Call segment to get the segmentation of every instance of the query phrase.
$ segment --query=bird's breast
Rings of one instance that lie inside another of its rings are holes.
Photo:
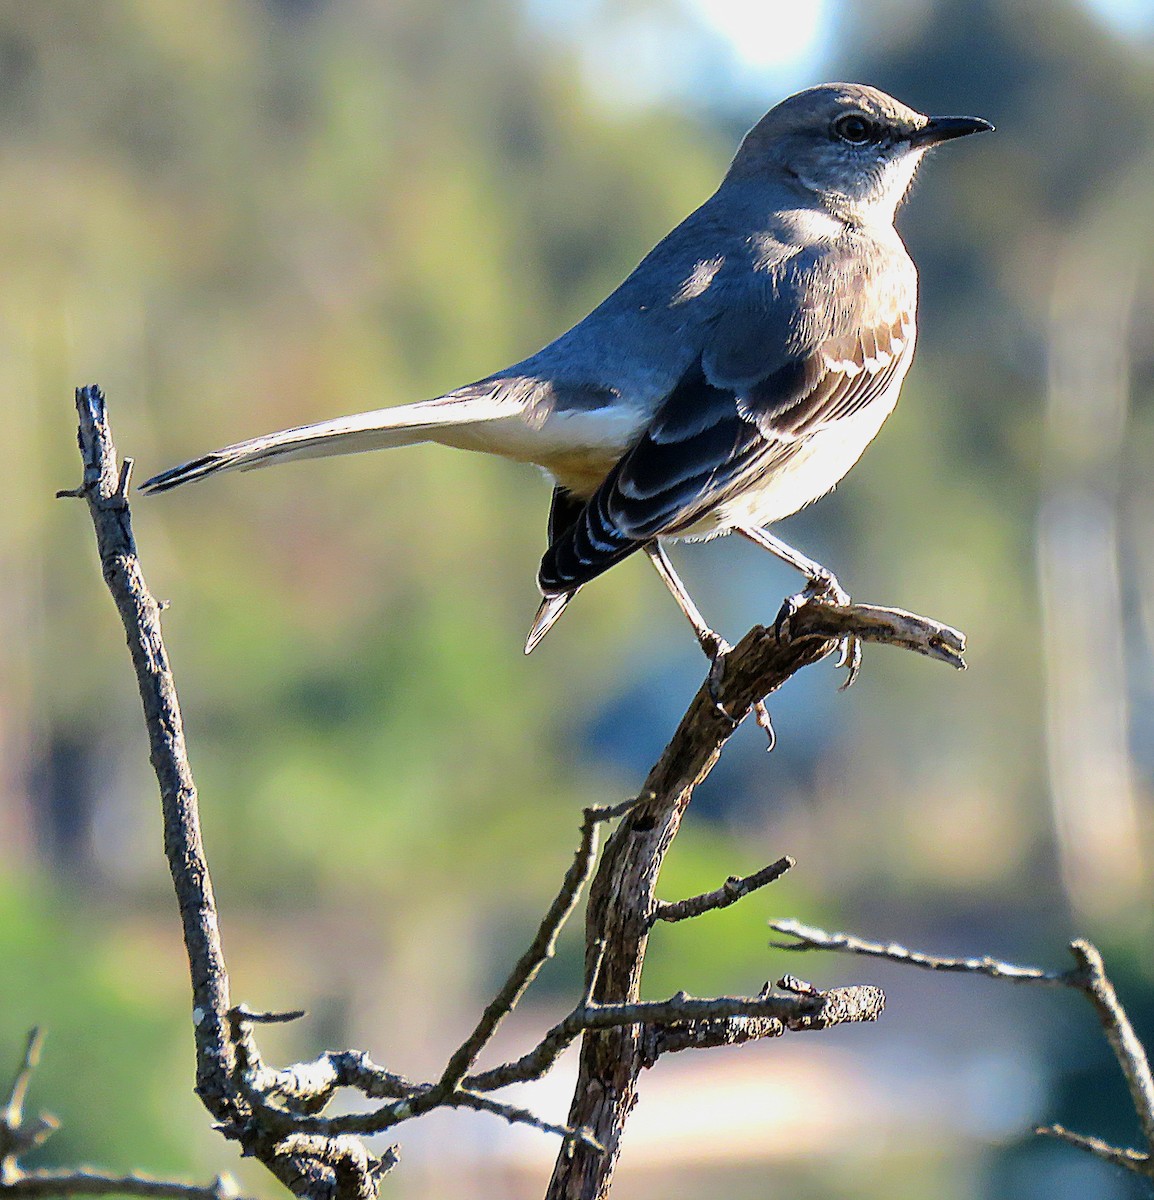
[[[808,434],[802,442],[784,453],[760,475],[750,480],[742,490],[715,508],[697,524],[679,535],[691,539],[706,538],[727,532],[741,525],[768,526],[800,510],[832,490],[856,463],[895,407],[909,359],[882,394],[853,415],[836,419]]]

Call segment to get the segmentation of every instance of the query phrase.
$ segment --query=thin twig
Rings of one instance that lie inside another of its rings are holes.
[[[819,1015],[826,1001],[823,994],[802,997],[767,995],[753,997],[733,996],[698,998],[679,993],[665,1001],[642,1001],[618,1004],[595,1004],[573,1013],[572,1022],[582,1030],[600,1030],[634,1024],[662,1026],[693,1020],[735,1018],[775,1018],[788,1025],[806,1021]]]
[[[830,932],[790,919],[781,919],[768,923],[777,932],[796,940],[792,942],[771,942],[771,947],[799,952],[819,950],[846,953],[879,958],[934,971],[977,974],[1018,982],[1069,986],[1073,981],[1072,972],[1048,972],[1036,967],[1013,964],[987,956],[962,958],[937,956],[910,949],[896,942],[883,943],[870,941],[842,932]]]
[[[560,931],[576,906],[579,895],[590,875],[597,856],[597,834],[600,823],[609,819],[610,810],[589,808],[585,810],[580,833],[580,843],[555,899],[544,917],[532,942],[485,1010],[470,1036],[450,1058],[439,1082],[447,1094],[455,1091],[505,1017],[512,1011],[547,960],[553,957]]]
[[[547,1032],[540,1044],[520,1059],[468,1078],[467,1085],[483,1092],[541,1077],[582,1032],[644,1023],[652,1033],[674,1030],[680,1040],[701,1039],[694,1044],[733,1044],[775,1034],[769,1030],[802,1032],[827,1028],[837,1024],[875,1021],[884,1009],[885,995],[876,987],[860,986],[831,989],[798,997],[772,996],[767,991],[757,997],[724,997],[697,999],[680,994],[667,1001],[616,1005],[588,1004],[578,1008]],[[661,1051],[683,1048],[670,1040]],[[696,1032],[686,1033],[692,1025]]]
[[[1034,1132],[1061,1140],[1154,1181],[1154,1080],[1145,1048],[1139,1040],[1109,978],[1100,951],[1091,943],[1080,938],[1069,945],[1077,967],[1062,973],[1009,963],[993,958],[947,958],[915,951],[899,944],[874,942],[844,933],[832,933],[791,920],[771,921],[773,929],[796,940],[789,943],[770,943],[778,948],[802,951],[821,950],[865,955],[930,970],[976,974],[1017,983],[1065,987],[1083,993],[1090,1001],[1126,1081],[1147,1147],[1145,1152],[1116,1147],[1096,1137],[1079,1134],[1058,1125],[1039,1127]]]
[[[81,1168],[74,1170],[40,1170],[27,1172],[10,1184],[0,1187],[0,1197],[27,1198],[35,1197],[120,1195],[164,1198],[168,1200],[235,1200],[238,1194],[231,1180],[220,1175],[212,1185],[204,1186],[160,1179],[136,1173],[120,1175]]]
[[[582,1033],[633,1026],[646,1030],[683,1027],[694,1022],[736,1020],[773,1020],[783,1028],[801,1032],[828,1028],[836,1024],[876,1020],[885,1004],[880,988],[859,987],[806,992],[799,995],[724,996],[698,999],[681,992],[664,1001],[581,1005],[551,1029],[537,1046],[519,1060],[465,1078],[462,1089],[477,1094],[540,1078]],[[381,1132],[426,1109],[426,1101],[438,1085],[420,1085],[414,1095],[370,1112],[323,1118],[302,1118],[293,1126],[303,1131],[333,1135],[368,1135]],[[459,1090],[438,1103],[455,1104]]]
[[[965,635],[955,628],[900,609],[855,603],[843,606],[822,601],[803,605],[793,616],[790,623],[791,637],[813,636],[839,638],[851,634],[864,642],[891,646],[912,651],[964,670]]]
[[[1097,1014],[1105,1035],[1124,1075],[1147,1145],[1147,1158],[1154,1156],[1154,1081],[1145,1049],[1138,1038],[1106,972],[1101,954],[1092,943],[1080,939],[1072,943],[1070,949],[1079,966],[1078,985],[1090,1000]]]
[[[43,1036],[40,1027],[33,1027],[28,1034],[22,1060],[15,1074],[5,1109],[0,1119],[6,1127],[16,1129],[22,1124],[24,1105],[33,1074],[38,1064],[43,1044]]]
[[[45,1142],[58,1128],[59,1122],[51,1114],[43,1113],[31,1120],[25,1119],[24,1107],[31,1080],[39,1061],[43,1040],[41,1030],[35,1026],[28,1034],[21,1062],[15,1074],[6,1105],[0,1112],[0,1185],[9,1182],[23,1175],[18,1160],[26,1153]]]
[[[464,1087],[481,1092],[490,1092],[513,1084],[532,1081],[546,1074],[565,1051],[582,1034],[582,1028],[573,1022],[571,1012],[566,1018],[548,1029],[536,1046],[518,1058],[466,1077]]]
[[[557,1135],[568,1141],[579,1141],[596,1149],[600,1148],[588,1131],[574,1129],[543,1120],[524,1108],[495,1100],[472,1091],[460,1089],[453,1096],[452,1105],[490,1113],[500,1117],[510,1123],[526,1125],[546,1133]]]
[[[249,1103],[273,1129],[286,1130],[293,1128],[291,1115],[322,1112],[340,1087],[350,1087],[371,1098],[409,1098],[422,1090],[420,1086],[373,1063],[366,1054],[358,1051],[329,1052],[312,1061],[278,1069],[264,1063],[251,1029],[251,1016],[243,1006],[238,1006],[231,1014],[237,1051],[239,1082]]]
[[[548,1071],[569,1046],[586,1031],[611,1029],[649,1024],[654,1030],[691,1020],[769,1020],[790,1023],[789,1028],[799,1028],[802,1020],[815,1019],[822,1012],[822,1003],[811,998],[801,1002],[792,997],[719,997],[703,1001],[680,994],[669,1001],[612,1005],[586,1001],[547,1031],[538,1044],[520,1058],[468,1077],[465,1082],[472,1089],[485,1092],[540,1078]],[[823,994],[827,1001],[832,992]]]
[[[650,1027],[645,1044],[645,1066],[651,1066],[660,1055],[685,1050],[739,1045],[765,1038],[778,1037],[789,1031],[799,1032],[823,1030],[838,1024],[868,1022],[878,1019],[884,1009],[885,997],[880,988],[859,985],[820,992],[815,989],[804,989],[800,995],[821,1001],[811,1012],[801,1007],[794,1017],[742,1015],[719,1019],[699,1019],[665,1027]],[[783,978],[778,986],[786,986],[790,981]]]
[[[700,916],[707,912],[728,907],[752,892],[777,880],[795,865],[795,860],[789,856],[784,856],[776,862],[746,877],[731,876],[716,890],[676,902],[657,902],[652,920],[675,922]]]
[[[162,637],[159,606],[147,587],[139,564],[125,492],[128,470],[119,467],[101,390],[94,386],[77,389],[76,402],[79,418],[79,441],[84,467],[81,490],[93,519],[104,577],[121,617],[135,669],[151,745],[151,756],[161,793],[165,848],[177,896],[192,979],[194,1036],[197,1055],[197,1093],[216,1120],[230,1126],[242,1124],[245,1114],[237,1109],[230,1081],[235,1059],[228,1033],[229,988],[214,896],[200,829],[195,785],[189,763],[176,689]]]
[[[1145,1177],[1151,1178],[1151,1160],[1149,1156],[1138,1151],[1113,1146],[1099,1138],[1073,1132],[1058,1123],[1046,1126],[1036,1126],[1033,1131],[1036,1135],[1055,1138],[1113,1164]]]
[[[230,1177],[221,1175],[207,1187],[138,1174],[116,1175],[86,1167],[66,1169],[25,1169],[18,1160],[24,1153],[42,1144],[58,1127],[57,1121],[45,1113],[31,1120],[25,1119],[24,1106],[33,1075],[39,1063],[43,1040],[40,1028],[33,1028],[29,1033],[21,1063],[16,1073],[6,1106],[0,1112],[0,1200],[9,1197],[96,1196],[112,1194],[178,1198],[182,1200],[236,1200],[237,1190]]]
[[[192,1021],[197,1060],[197,1093],[224,1135],[237,1141],[297,1195],[308,1200],[375,1200],[381,1179],[396,1160],[390,1149],[378,1157],[349,1140],[287,1136],[277,1127],[252,1120],[253,1110],[238,1075],[236,1047],[230,1020],[229,980],[219,932],[218,915],[201,834],[196,789],[188,759],[179,703],[161,631],[160,607],[148,589],[137,557],[127,493],[131,472],[129,460],[119,466],[101,390],[93,386],[77,389],[78,439],[84,468],[82,487],[62,494],[84,496],[94,525],[103,575],[121,617],[134,666],[151,747],[151,760],[160,788],[165,848],[181,917],[192,986]]]

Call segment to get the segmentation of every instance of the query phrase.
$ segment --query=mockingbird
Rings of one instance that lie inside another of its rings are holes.
[[[538,583],[544,598],[528,636],[526,654],[535,647],[581,587],[637,550],[646,552],[715,663],[728,645],[710,629],[672,568],[663,546],[668,539],[707,539],[734,530],[798,569],[808,581],[804,592],[786,602],[785,617],[808,595],[847,601],[833,573],[786,545],[765,528],[829,492],[855,463],[893,409],[914,353],[917,275],[893,222],[924,152],[938,143],[993,127],[977,117],[927,117],[870,86],[834,83],[799,92],[774,107],[747,133],[717,192],[658,244],[614,292],[574,327],[530,358],[435,399],[297,427],[238,443],[158,474],[142,486],[156,493],[218,472],[430,441],[538,464],[555,483]],[[841,651],[851,681],[861,658],[859,645],[848,638]]]

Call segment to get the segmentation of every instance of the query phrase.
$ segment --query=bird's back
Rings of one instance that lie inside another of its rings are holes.
[[[758,377],[766,367],[824,339],[851,338],[859,329],[861,307],[895,314],[912,310],[916,300],[916,272],[895,232],[852,230],[834,217],[799,203],[779,211],[767,211],[764,189],[737,183],[724,186],[661,241],[615,291],[579,323],[538,352],[477,385],[537,389],[538,398],[525,423],[519,419],[463,436],[502,440],[501,453],[516,453],[518,441],[524,441],[523,456],[550,470],[562,485],[586,496],[640,436],[681,379],[702,359],[725,380]]]

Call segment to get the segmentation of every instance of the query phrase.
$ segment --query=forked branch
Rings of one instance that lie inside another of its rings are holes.
[[[1101,954],[1095,946],[1086,940],[1076,940],[1069,946],[1076,965],[1063,973],[1015,964],[988,957],[966,958],[943,957],[912,950],[897,943],[878,943],[845,933],[833,933],[792,920],[771,921],[771,928],[793,940],[773,943],[778,948],[800,951],[832,951],[879,958],[932,971],[976,974],[1017,983],[1071,988],[1088,997],[1126,1081],[1147,1147],[1141,1151],[1113,1146],[1095,1137],[1075,1133],[1058,1124],[1035,1128],[1037,1134],[1057,1138],[1154,1182],[1154,1081],[1147,1053],[1139,1040],[1107,974]]]
[[[605,1004],[632,1004],[638,1000],[648,937],[654,921],[722,906],[726,891],[671,904],[657,900],[656,887],[661,867],[695,789],[711,771],[727,741],[758,700],[775,692],[798,671],[834,653],[844,635],[852,633],[862,641],[908,649],[962,669],[965,636],[947,625],[900,610],[861,605],[841,606],[814,600],[792,614],[789,640],[780,639],[772,627],[755,627],[727,655],[719,678],[705,680],[630,810],[609,841],[592,884],[586,916],[586,982],[595,1001]],[[605,1150],[601,1155],[581,1146],[567,1147],[556,1162],[547,1200],[602,1200],[608,1194],[625,1123],[635,1102],[639,1072],[652,1061],[654,1044],[641,1026],[631,1025],[589,1034],[583,1041],[578,1081],[569,1113],[569,1124],[589,1129]],[[701,1045],[722,1044],[772,1034],[773,1025],[712,1028],[695,1031]],[[731,883],[734,893],[752,891],[749,880]]]
[[[115,1174],[84,1167],[68,1169],[48,1169],[26,1168],[20,1161],[24,1155],[42,1145],[58,1128],[57,1119],[45,1112],[29,1119],[24,1113],[27,1093],[40,1057],[43,1041],[41,1031],[35,1027],[30,1033],[6,1103],[0,1111],[0,1197],[42,1198],[64,1196],[97,1196],[114,1195],[163,1198],[167,1200],[237,1200],[237,1189],[229,1177],[220,1175],[207,1187],[138,1174]]]
[[[378,1066],[362,1051],[327,1052],[313,1061],[279,1069],[264,1064],[255,1039],[255,1026],[304,1014],[265,1014],[230,1004],[228,977],[173,678],[161,636],[159,607],[147,589],[136,553],[127,498],[132,460],[118,465],[99,388],[77,390],[84,477],[81,487],[60,494],[86,498],[96,530],[102,570],[125,627],[145,714],[164,815],[165,844],[183,927],[192,983],[198,1093],[223,1135],[236,1141],[295,1193],[310,1200],[375,1200],[395,1153],[369,1154],[360,1137],[388,1130],[435,1108],[469,1108],[561,1136],[563,1144],[550,1196],[599,1197],[607,1192],[639,1071],[665,1053],[877,1019],[885,1000],[878,988],[852,987],[820,992],[789,978],[755,996],[640,1000],[639,986],[649,930],[656,920],[689,920],[733,903],[779,877],[792,863],[786,859],[700,896],[664,905],[654,895],[659,870],[695,786],[706,776],[727,740],[754,705],[799,670],[828,656],[848,632],[865,642],[896,645],[960,667],[964,638],[948,626],[893,609],[808,602],[792,616],[789,641],[762,626],[751,631],[701,687],[637,799],[614,809],[587,809],[573,863],[529,947],[436,1081],[413,1081]],[[520,1058],[478,1071],[477,1062],[547,960],[595,865],[600,826],[620,818],[592,884],[586,920],[586,983],[581,1002]],[[488,1094],[510,1084],[539,1078],[578,1037],[583,1037],[580,1080],[568,1123],[556,1126]],[[384,1103],[371,1112],[326,1118],[323,1111],[342,1087]]]

